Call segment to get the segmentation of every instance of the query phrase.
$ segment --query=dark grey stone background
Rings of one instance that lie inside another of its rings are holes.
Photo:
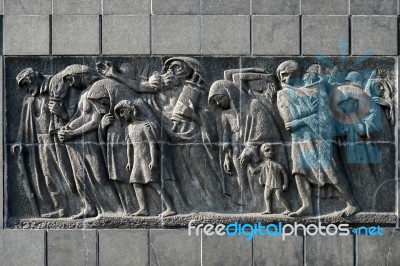
[[[373,56],[386,55],[395,57],[397,81],[399,0],[291,0],[287,1],[265,0],[239,0],[229,1],[189,0],[24,0],[0,0],[2,55],[32,56],[31,61],[48,63],[36,65],[41,68],[48,64],[49,58],[40,56],[63,55],[148,55],[152,54],[169,55],[179,54],[198,55],[258,55],[287,56],[318,55],[324,48],[325,54],[340,56],[339,38],[345,37],[345,55],[359,55],[369,50]],[[235,265],[398,265],[400,260],[398,249],[400,237],[397,225],[386,228],[384,237],[293,237],[283,242],[279,239],[269,238],[256,238],[247,243],[241,239],[229,241],[213,238],[187,236],[186,230],[169,229],[91,230],[18,230],[2,229],[5,224],[3,218],[4,210],[0,212],[0,264],[11,265],[223,265],[230,261],[233,253]],[[391,205],[398,218],[399,185],[389,181],[389,189],[395,188],[396,202]],[[0,211],[3,206],[3,194],[8,188],[0,176]],[[1,56],[0,78],[3,82],[3,65],[5,61]],[[20,106],[10,106],[11,110],[19,111]],[[397,160],[398,148],[395,153],[392,160]],[[87,226],[83,221],[79,227],[83,229]],[[397,170],[392,178],[398,181]],[[3,115],[0,115],[0,124],[3,125]],[[25,59],[20,61],[22,67],[25,63]],[[387,162],[393,167],[398,164]],[[60,69],[63,63],[58,60]],[[0,138],[3,145],[3,133]],[[53,70],[49,65],[47,70]],[[11,80],[15,77],[5,78]]]

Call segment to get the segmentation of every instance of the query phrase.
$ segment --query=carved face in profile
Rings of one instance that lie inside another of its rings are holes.
[[[186,63],[178,60],[171,63],[166,73],[162,75],[163,83],[164,81],[164,86],[169,87],[177,87],[183,85],[183,83],[186,79],[190,73],[190,69]]]
[[[36,73],[30,73],[19,82],[19,85],[21,88],[26,90],[33,95],[38,91],[40,84]]]
[[[291,60],[287,61],[285,61],[279,65],[277,70],[277,74],[283,88],[286,85],[294,86],[295,85],[295,81],[299,78],[299,70],[298,65],[295,61]]]
[[[131,108],[125,106],[118,109],[116,115],[122,120],[127,121],[125,122],[130,122],[134,119],[133,112]]]
[[[70,86],[78,89],[83,87],[83,78],[81,74],[73,74],[65,77],[65,80]]]
[[[274,151],[272,146],[267,144],[263,144],[261,147],[261,152],[262,156],[266,158],[271,159],[274,157]]]
[[[226,110],[230,108],[230,99],[228,95],[224,94],[217,94],[219,95],[215,95],[211,100],[214,104],[214,105],[223,110]]]

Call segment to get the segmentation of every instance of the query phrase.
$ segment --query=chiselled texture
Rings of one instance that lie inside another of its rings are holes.
[[[396,0],[382,0],[378,1],[372,0],[350,0],[350,13],[353,15],[396,15],[397,13],[398,4]]]
[[[252,14],[257,15],[299,15],[300,13],[300,0],[277,1],[275,0],[253,0],[251,1],[252,7]]]
[[[354,235],[343,236],[335,235],[337,236],[320,235],[315,236],[305,236],[305,265],[331,265],[333,262],[338,265],[353,265],[355,260],[354,255]]]
[[[197,266],[201,265],[201,236],[189,236],[187,230],[150,230],[150,265],[190,265]]]
[[[152,13],[158,15],[196,15],[200,14],[200,10],[201,0],[152,0]]]
[[[201,0],[201,14],[206,15],[250,15],[250,0],[232,0],[228,1],[210,0]]]
[[[184,227],[192,219],[230,222],[243,216],[252,221],[303,221],[309,216],[329,222],[377,223],[394,224],[395,193],[394,133],[396,117],[394,101],[397,90],[395,83],[395,57],[286,57],[230,57],[89,56],[85,57],[6,57],[6,109],[14,112],[6,112],[6,178],[8,198],[7,223],[10,227],[75,228],[80,226],[80,220],[89,218],[85,228],[154,228],[162,226]]]
[[[72,54],[99,54],[99,16],[61,15],[53,15],[52,40],[52,50],[54,55],[61,54],[65,55]]]
[[[256,55],[298,55],[300,52],[300,16],[252,16],[252,52]]]
[[[52,0],[6,0],[4,3],[4,14],[7,15],[51,15],[52,13]]]
[[[349,1],[351,0],[302,0],[301,5],[301,14],[304,15],[348,15],[349,13]]]
[[[150,16],[145,15],[131,16],[123,15],[125,16],[104,16],[102,21],[103,25],[102,34],[102,48],[103,54],[150,54]]]
[[[5,265],[25,265],[40,266],[45,264],[45,230],[0,230],[0,261]]]
[[[351,21],[352,27],[352,37],[351,35],[352,51],[353,55],[369,54],[376,55],[396,55],[398,50],[397,40],[398,42],[397,21],[397,16],[353,16]]]
[[[66,266],[81,265],[93,266],[96,265],[96,246],[97,238],[95,230],[54,230],[48,231],[47,242],[47,247],[48,265],[64,265]]]
[[[249,16],[202,16],[201,29],[201,54],[212,54],[216,55],[219,54],[224,55],[233,54],[243,54],[245,55],[250,53],[250,20]]]
[[[400,246],[400,231],[392,228],[385,228],[383,231],[383,236],[356,236],[356,248],[357,260],[360,265],[397,265],[400,260],[400,255],[398,251],[398,247]]]
[[[53,14],[74,15],[91,15],[102,14],[102,0],[67,0],[69,1],[61,0],[53,0]]]
[[[200,16],[177,15],[173,16],[152,16],[152,54],[200,54]]]
[[[151,0],[103,0],[103,14],[106,15],[127,15],[146,14],[150,14],[151,12]]]
[[[349,51],[348,49],[349,37],[348,16],[302,16],[302,53],[306,55],[347,55]]]
[[[49,20],[48,16],[5,16],[3,21],[4,25],[4,41],[3,46],[5,55],[47,55],[49,52]]]
[[[98,232],[99,236],[99,265],[116,265],[120,266],[127,265],[131,265],[134,261],[134,265],[149,265],[149,237],[148,239],[149,231],[147,230],[117,230],[101,230]],[[172,241],[166,245],[174,244]]]

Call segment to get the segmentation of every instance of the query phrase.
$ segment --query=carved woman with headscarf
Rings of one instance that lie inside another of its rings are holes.
[[[273,143],[283,142],[278,126],[274,121],[273,114],[267,112],[262,103],[243,90],[236,84],[230,81],[224,80],[220,80],[213,83],[208,97],[210,106],[217,112],[220,128],[220,139],[223,143],[222,151],[223,169],[226,174],[230,175],[237,174],[237,179],[235,182],[228,177],[224,177],[224,185],[225,193],[232,195],[234,200],[239,204],[248,203],[256,200],[253,183],[247,173],[247,164],[257,164],[260,160],[258,150],[259,145],[266,142]],[[288,168],[288,161],[285,155],[283,144],[276,149],[282,149],[281,157],[276,159],[281,162],[284,167]],[[261,197],[257,200],[261,203]],[[262,192],[257,194],[262,196]],[[239,197],[234,195],[239,193]]]
[[[100,147],[97,132],[101,119],[101,115],[94,106],[88,99],[88,92],[93,83],[99,78],[91,71],[82,73],[80,65],[72,65],[64,70],[66,79],[70,86],[83,91],[79,98],[77,111],[68,123],[58,131],[58,135],[61,141],[65,143],[70,159],[78,192],[82,199],[85,205],[84,209],[78,214],[72,217],[78,219],[89,217],[93,217],[107,211],[116,212],[119,208],[119,202],[112,185],[109,181],[102,151]]]

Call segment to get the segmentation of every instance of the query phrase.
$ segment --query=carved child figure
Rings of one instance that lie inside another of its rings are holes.
[[[167,192],[162,190],[160,185],[159,156],[157,153],[157,137],[160,133],[160,129],[155,122],[149,121],[140,116],[140,111],[135,104],[127,100],[122,100],[114,107],[115,113],[119,119],[125,120],[128,124],[126,131],[126,137],[128,162],[126,169],[131,172],[130,182],[133,186],[139,205],[139,210],[132,215],[137,216],[148,216],[148,210],[145,198],[145,186],[149,186],[160,194],[162,201],[166,206],[166,210],[159,215],[164,216],[170,216],[176,214],[172,203]]]
[[[273,160],[274,156],[274,150],[272,145],[268,143],[264,143],[260,149],[260,155],[264,160],[253,171],[253,173],[260,173],[259,181],[260,185],[265,186],[264,194],[264,198],[266,206],[266,210],[261,214],[268,214],[272,213],[271,208],[271,197],[274,192],[277,198],[284,206],[286,210],[282,213],[286,215],[291,212],[288,203],[281,193],[288,190],[288,176],[285,170],[282,165],[277,162]]]

